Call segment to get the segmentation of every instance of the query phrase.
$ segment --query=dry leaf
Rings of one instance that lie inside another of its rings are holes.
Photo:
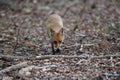
[[[0,26],[0,31],[4,30],[6,28],[4,26]]]
[[[103,48],[106,47],[111,47],[112,45],[109,41],[105,40],[101,41],[103,42],[98,43],[99,46]]]
[[[31,41],[25,41],[25,46],[27,47],[31,47],[35,46],[35,43]]]
[[[13,54],[14,50],[13,48],[9,47],[4,49],[4,54]]]
[[[27,8],[23,8],[23,12],[28,13],[29,13],[33,10],[29,7],[25,7]]]

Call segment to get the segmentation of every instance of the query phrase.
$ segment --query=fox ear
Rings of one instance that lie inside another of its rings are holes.
[[[50,35],[53,36],[54,32],[51,28],[50,31],[51,32]]]
[[[64,33],[63,28],[59,31],[59,32],[63,34]]]

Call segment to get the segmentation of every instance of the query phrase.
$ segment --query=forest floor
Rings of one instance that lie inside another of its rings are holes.
[[[30,0],[32,1],[26,0],[13,0],[12,5],[8,6],[7,4],[3,5],[0,5],[0,80],[120,80],[120,6],[119,1],[115,0],[77,0]],[[68,30],[64,30],[65,38],[64,43],[61,47],[61,53],[57,53],[56,55],[52,55],[51,47],[48,40],[49,40],[47,35],[45,23],[47,18],[51,13],[57,13],[63,18],[64,26]],[[14,7],[14,10],[10,9]]]

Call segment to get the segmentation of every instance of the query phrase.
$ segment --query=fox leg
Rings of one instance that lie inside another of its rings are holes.
[[[55,55],[54,43],[52,42],[51,44],[53,55]]]

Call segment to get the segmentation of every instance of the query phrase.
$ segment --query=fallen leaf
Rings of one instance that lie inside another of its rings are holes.
[[[14,50],[13,48],[9,47],[4,49],[4,54],[13,54]]]
[[[103,48],[106,47],[111,47],[112,45],[109,41],[105,40],[101,41],[103,42],[98,43],[99,46]]]
[[[31,47],[35,46],[35,43],[31,41],[25,41],[25,46],[27,47]]]
[[[28,13],[29,13],[33,10],[29,7],[25,7],[24,9],[23,7],[23,12]]]

